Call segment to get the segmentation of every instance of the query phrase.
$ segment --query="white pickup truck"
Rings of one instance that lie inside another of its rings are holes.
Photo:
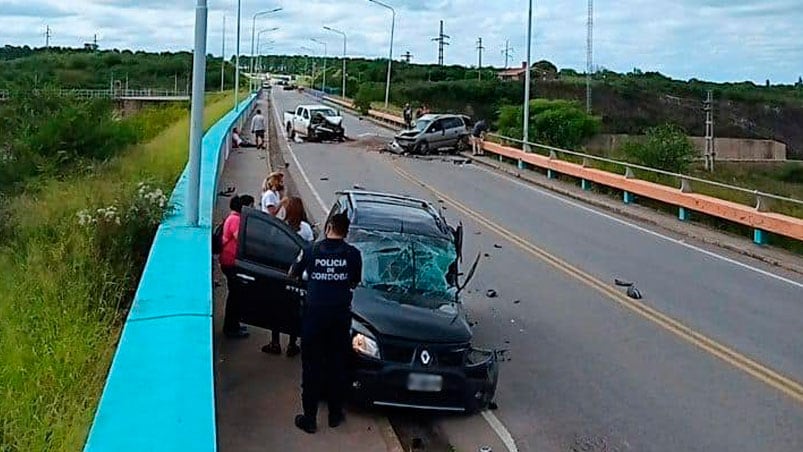
[[[345,132],[342,125],[343,119],[341,113],[330,106],[320,105],[300,105],[293,111],[284,112],[284,119],[285,129],[291,139],[300,136],[304,137],[308,140],[323,141],[337,140],[342,142],[345,138]]]

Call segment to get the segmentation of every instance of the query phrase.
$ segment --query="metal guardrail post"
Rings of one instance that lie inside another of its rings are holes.
[[[755,209],[760,212],[766,212],[770,211],[769,200],[765,197],[764,197],[762,193],[756,190],[755,192],[756,202]]]
[[[635,175],[631,167],[627,165],[625,173],[625,178],[628,179],[634,179],[635,177]]]

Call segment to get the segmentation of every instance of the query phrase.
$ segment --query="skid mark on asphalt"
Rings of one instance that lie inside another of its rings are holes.
[[[551,254],[502,226],[488,219],[472,209],[420,180],[400,167],[397,162],[393,162],[395,171],[405,179],[426,189],[458,210],[528,253],[596,290],[621,306],[633,312],[727,363],[788,396],[799,403],[803,403],[803,385],[741,354],[647,305],[626,297],[595,277]]]

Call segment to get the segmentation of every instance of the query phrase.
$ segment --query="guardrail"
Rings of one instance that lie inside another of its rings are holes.
[[[212,217],[220,175],[230,150],[230,132],[235,123],[241,125],[253,107],[256,96],[252,95],[210,128],[203,137],[199,202],[199,227],[185,225],[183,200],[186,194],[188,170],[184,170],[172,192],[170,204],[174,209],[158,228],[129,314],[126,320],[85,447],[85,452],[106,451],[213,451],[217,450],[215,408],[213,346],[213,304],[211,239]]]
[[[484,151],[497,155],[500,161],[506,158],[516,161],[519,169],[527,169],[531,166],[546,170],[548,178],[555,178],[560,173],[580,179],[582,189],[588,190],[595,183],[622,191],[624,203],[633,203],[636,195],[678,207],[678,218],[683,221],[690,220],[690,214],[694,211],[753,228],[753,241],[758,244],[767,244],[767,232],[803,241],[803,219],[771,212],[770,201],[803,207],[803,201],[760,191],[643,166],[593,155],[524,141],[491,133],[492,138],[503,143],[485,142]],[[693,192],[692,182],[737,192],[753,199],[755,204],[747,205]],[[372,109],[368,115],[373,119],[398,127],[405,126],[401,117]],[[635,170],[674,179],[677,183],[675,187],[638,179]],[[354,109],[351,99],[315,94],[324,100],[348,109]],[[622,167],[623,175],[589,167],[592,161]],[[546,151],[544,155],[505,145],[511,143],[521,146]],[[561,160],[559,156],[568,156],[582,161],[578,163]]]
[[[72,96],[85,99],[90,98],[136,99],[139,98],[163,98],[173,100],[182,100],[191,98],[187,90],[153,89],[93,89],[59,89],[55,90],[30,90],[35,93],[48,93],[58,96]],[[0,100],[7,100],[11,95],[10,90],[0,90]]]

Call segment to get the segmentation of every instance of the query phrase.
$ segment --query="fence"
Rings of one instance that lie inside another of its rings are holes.
[[[184,219],[184,199],[186,195],[188,170],[184,170],[173,191],[170,203],[175,208],[158,228],[132,307],[125,323],[84,451],[138,451],[171,450],[216,451],[216,441],[213,347],[211,224],[218,182],[230,149],[230,131],[235,124],[242,125],[253,106],[256,97],[252,95],[220,120],[204,134],[202,147],[198,228],[187,226]]]
[[[516,161],[520,170],[533,166],[546,170],[548,178],[555,178],[559,174],[565,174],[579,179],[583,189],[590,189],[592,183],[622,190],[624,203],[631,203],[639,196],[677,206],[679,220],[688,220],[693,210],[701,213],[753,228],[753,240],[758,244],[766,244],[768,232],[803,241],[803,219],[771,212],[771,203],[782,203],[803,209],[803,201],[795,199],[704,179],[660,170],[583,153],[527,142],[491,133],[491,139],[498,142],[486,141],[484,150],[497,156],[501,161],[507,158]],[[712,187],[737,193],[744,199],[751,199],[750,203],[737,203],[693,192],[692,183]],[[371,110],[370,117],[383,123],[399,127],[404,125],[403,119],[388,113]],[[636,171],[676,181],[674,186],[638,179]],[[351,100],[317,94],[325,100],[348,109],[354,109]],[[619,174],[591,167],[591,162],[598,162],[621,170]],[[527,152],[520,148],[529,148]]]
[[[113,89],[59,89],[55,90],[30,90],[36,94],[43,93],[58,96],[71,96],[85,99],[94,98],[109,98],[116,99],[125,98],[132,99],[155,98],[161,98],[181,100],[190,98],[188,91],[184,90],[158,89]],[[8,90],[0,90],[0,100],[6,100],[13,94]]]

